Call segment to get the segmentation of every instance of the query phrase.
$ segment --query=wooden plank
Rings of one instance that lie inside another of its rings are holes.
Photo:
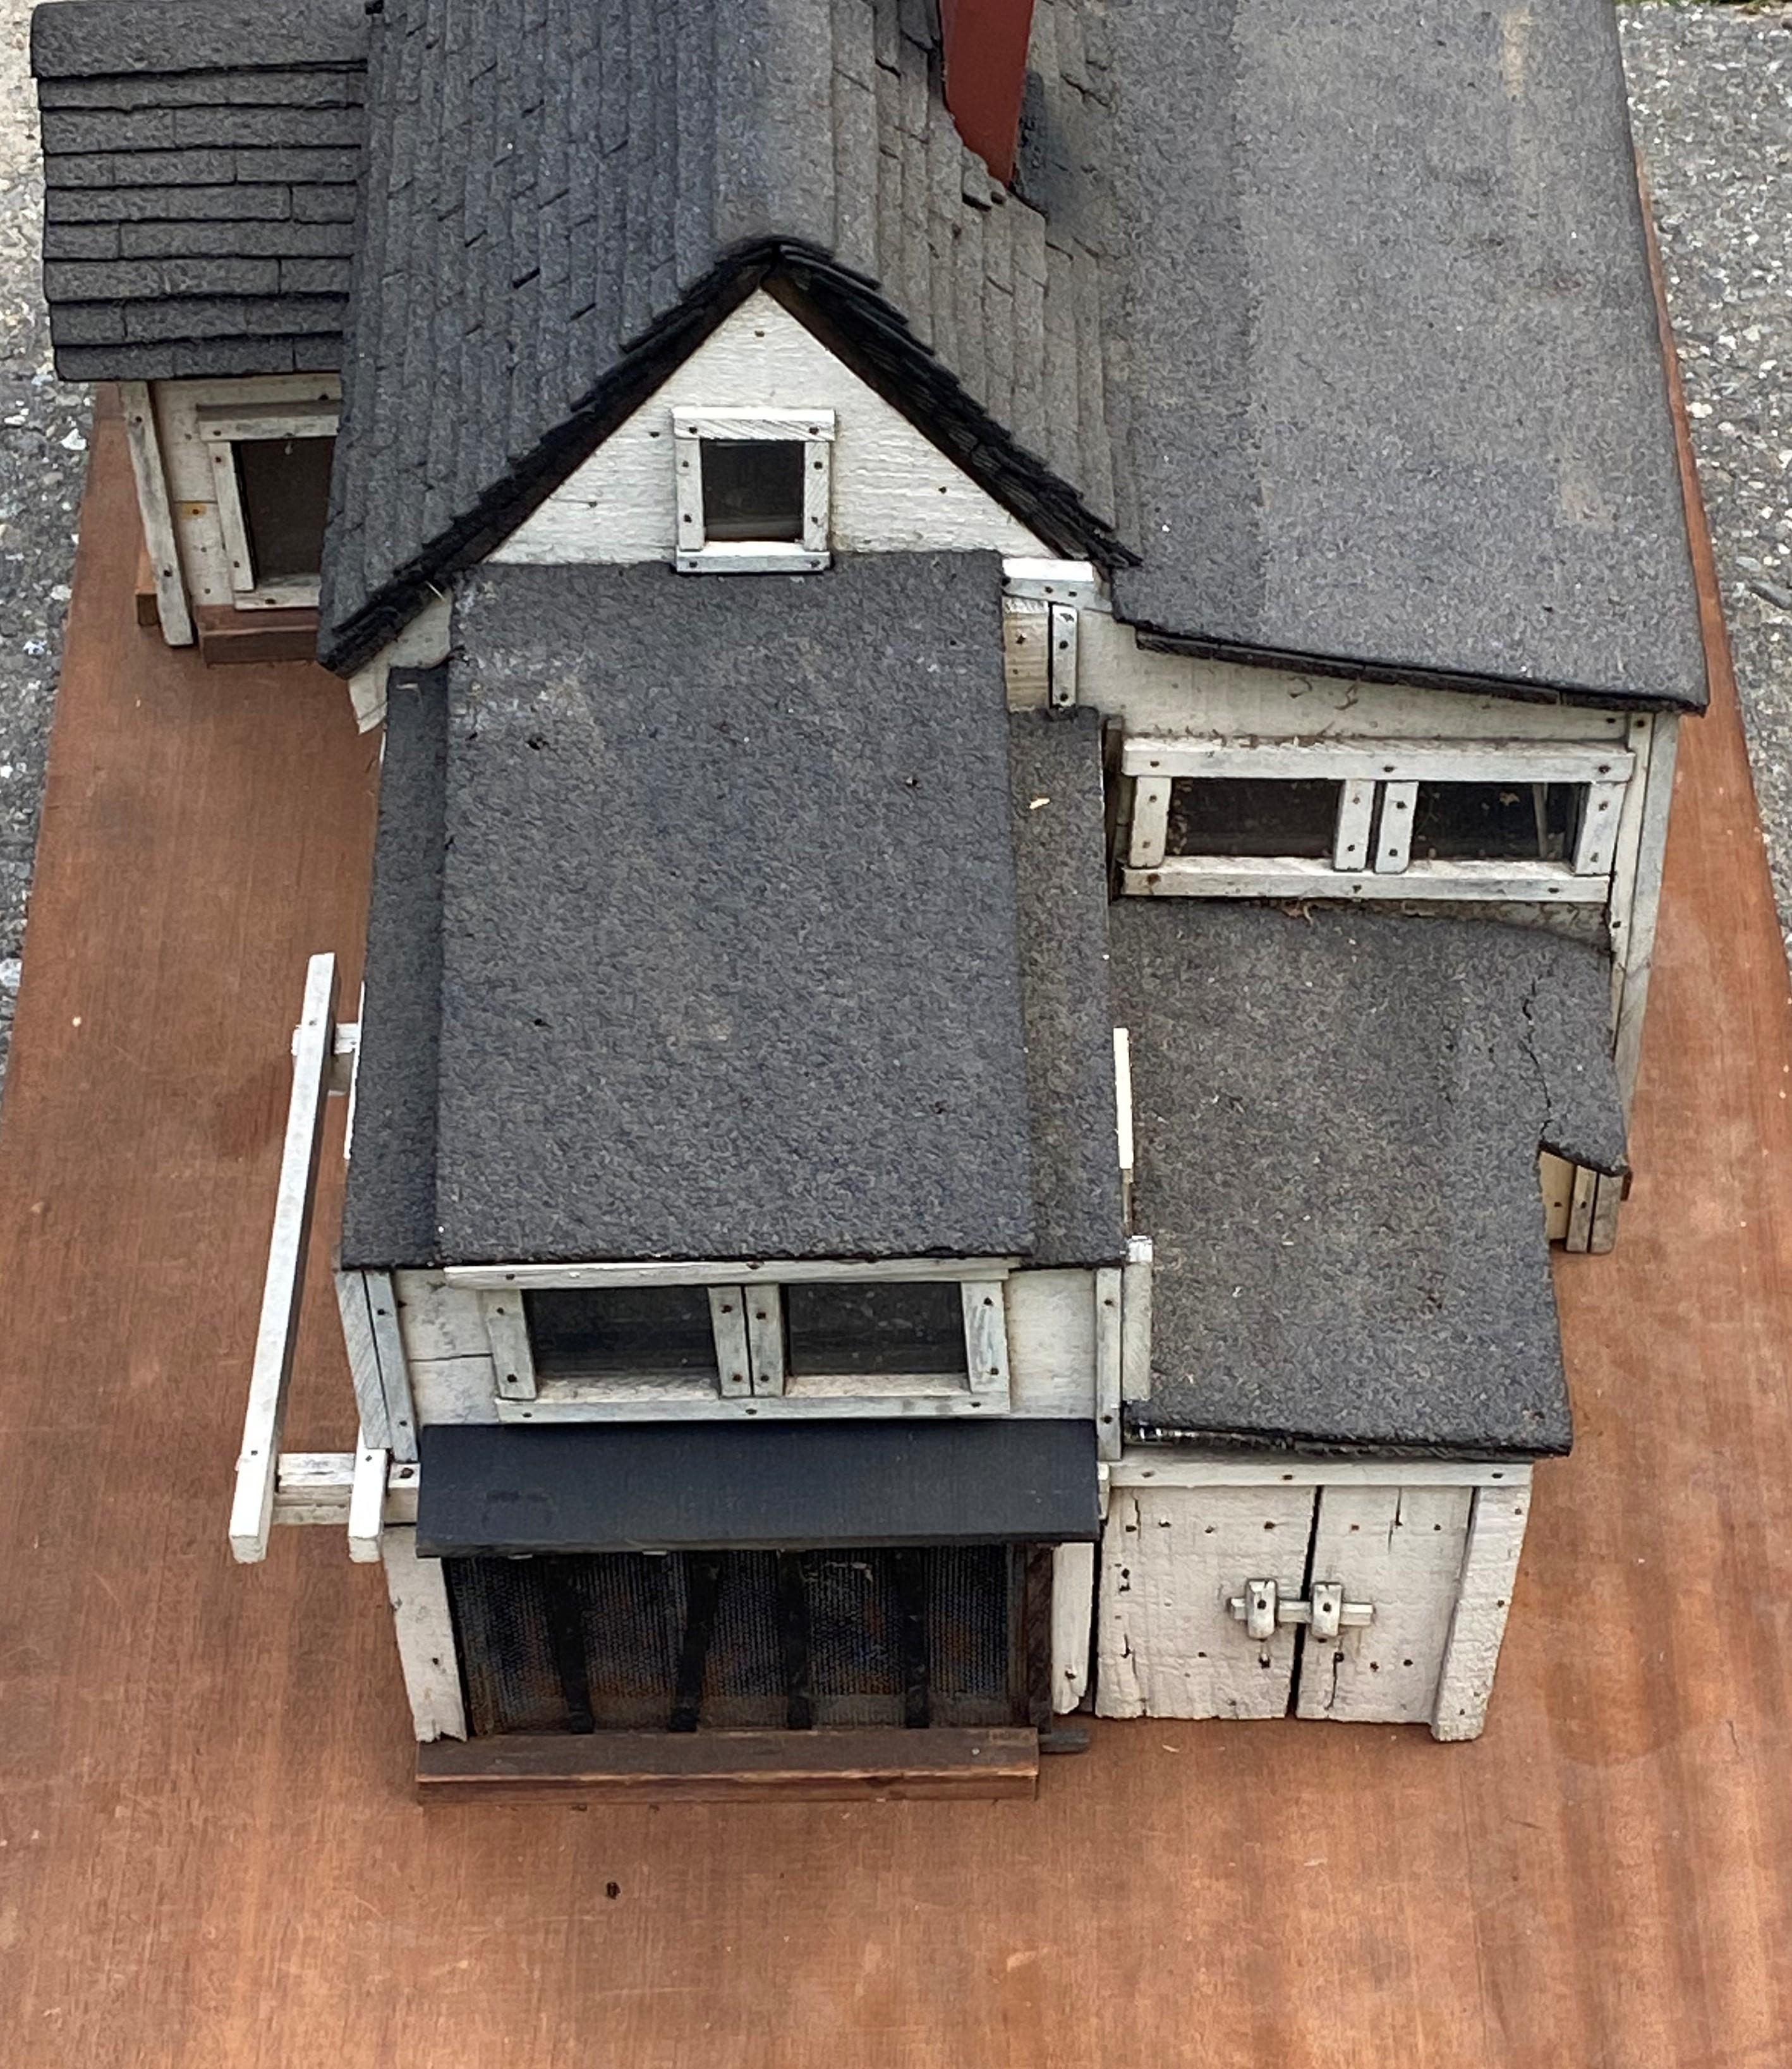
[[[1078,610],[1072,605],[1055,603],[1050,606],[1049,700],[1052,709],[1063,710],[1073,707],[1078,700]]]
[[[481,1306],[496,1375],[498,1394],[504,1400],[533,1402],[538,1391],[521,1291],[488,1285],[481,1295]]]
[[[1660,714],[1655,720],[1639,830],[1636,872],[1623,948],[1623,973],[1614,1043],[1614,1071],[1627,1110],[1634,1098],[1640,1067],[1643,1030],[1650,986],[1680,738],[1678,717]]]
[[[1393,873],[1355,875],[1336,871],[1326,862],[1288,857],[1255,860],[1203,856],[1170,858],[1151,869],[1127,867],[1121,871],[1122,895],[1267,899],[1402,900],[1417,902],[1447,900],[1557,904],[1601,904],[1608,893],[1605,879],[1577,877],[1562,864],[1467,861],[1427,861]]]
[[[259,665],[277,663],[316,663],[318,616],[316,606],[244,610],[231,605],[198,605],[193,611],[201,658],[208,667]]]
[[[991,1407],[1006,1409],[1009,1400],[1010,1377],[1002,1281],[994,1279],[985,1281],[965,1281],[960,1288],[969,1391]]]
[[[720,1393],[725,1398],[749,1398],[755,1392],[749,1345],[749,1325],[746,1311],[746,1289],[738,1285],[712,1287],[708,1292],[716,1358]]]
[[[1411,783],[1418,781],[1623,783],[1631,773],[1633,757],[1622,747],[1520,739],[1472,741],[1361,739],[1333,737],[1321,741],[1295,742],[1132,734],[1122,750],[1122,772],[1140,777],[1363,779],[1371,781]]]
[[[647,1381],[639,1390],[579,1388],[557,1382],[533,1398],[496,1396],[494,1419],[504,1423],[547,1425],[585,1422],[754,1421],[852,1418],[880,1419],[975,1415],[987,1420],[1010,1412],[1010,1398],[1002,1392],[974,1393],[962,1387],[941,1386],[937,1375],[916,1375],[916,1391],[899,1391],[896,1377],[880,1376],[835,1381],[823,1393],[808,1392],[818,1381],[788,1381],[782,1397],[727,1398],[711,1391],[681,1396]],[[862,1384],[865,1391],[847,1390]]]
[[[390,1449],[391,1440],[385,1390],[374,1341],[366,1283],[361,1272],[337,1270],[333,1274],[363,1441]]]
[[[831,408],[802,411],[777,411],[756,408],[714,408],[699,410],[680,407],[672,410],[674,439],[680,441],[708,439],[760,442],[798,441],[831,442],[835,436],[836,418]]]
[[[1129,861],[1134,868],[1154,869],[1164,863],[1167,839],[1167,822],[1172,788],[1169,777],[1143,777],[1134,782]]]
[[[1582,822],[1572,864],[1575,874],[1609,875],[1612,871],[1620,826],[1621,814],[1627,786],[1621,782],[1598,782],[1586,786]]]
[[[419,1558],[415,1553],[415,1527],[388,1527],[381,1538],[381,1552],[401,1667],[412,1714],[414,1736],[419,1744],[465,1738],[467,1728],[454,1631],[441,1561]]]
[[[1583,1253],[1589,1250],[1599,1174],[1588,1168],[1576,1166],[1573,1182],[1566,1228],[1563,1239],[1564,1247],[1571,1253]]]
[[[814,554],[826,555],[830,546],[831,455],[830,442],[810,439],[804,443],[802,544]]]
[[[412,1361],[489,1355],[490,1347],[478,1288],[449,1285],[439,1272],[406,1270],[392,1274],[402,1341],[408,1359]]]
[[[1135,1167],[1135,1139],[1129,1032],[1125,1026],[1112,1030],[1116,1102],[1116,1126],[1118,1161],[1124,1185],[1131,1186]]]
[[[1528,1483],[1522,1487],[1476,1492],[1457,1598],[1431,1714],[1433,1735],[1440,1740],[1459,1740],[1480,1736],[1485,1721],[1525,1535],[1531,1492]]]
[[[285,1419],[322,1135],[337,982],[335,957],[325,953],[310,958],[293,1051],[292,1076],[270,1245],[230,1523],[231,1549],[239,1561],[255,1562],[266,1557],[281,1437]]]
[[[516,1263],[488,1266],[447,1266],[441,1275],[449,1287],[539,1288],[618,1286],[746,1284],[823,1282],[908,1281],[936,1283],[1005,1278],[1019,1259],[1011,1257],[953,1259],[838,1259],[760,1262],[697,1260],[636,1263],[594,1262],[543,1265]]]
[[[1565,1240],[1573,1197],[1576,1166],[1549,1152],[1539,1153],[1539,1180],[1546,1240],[1554,1243]]]
[[[390,1455],[387,1449],[368,1446],[364,1440],[355,1455],[347,1520],[348,1556],[355,1563],[373,1564],[380,1561],[384,1524],[387,1475]]]
[[[1127,1448],[1108,1469],[1112,1486],[1183,1487],[1280,1486],[1384,1486],[1393,1487],[1529,1484],[1532,1467],[1523,1460],[1483,1461],[1421,1458],[1403,1459],[1304,1456],[1272,1452],[1201,1454],[1186,1450],[1136,1446]]]
[[[781,1292],[774,1285],[739,1288],[745,1300],[752,1394],[762,1398],[782,1396],[786,1387],[786,1345]]]
[[[1368,1626],[1343,1628],[1329,1641],[1305,1632],[1298,1672],[1296,1714],[1304,1719],[1345,1722],[1429,1723],[1432,1715],[1452,1619],[1475,1489],[1395,1486],[1324,1486],[1319,1495],[1308,1589],[1322,1582],[1341,1583],[1345,1601],[1370,1604],[1374,1616]]]
[[[1418,785],[1415,781],[1389,781],[1382,785],[1381,818],[1376,836],[1374,867],[1376,873],[1405,872],[1408,868]]]
[[[1063,1544],[1053,1549],[1051,1629],[1053,1708],[1055,1714],[1067,1714],[1077,1709],[1089,1687],[1092,1646],[1096,1548],[1092,1544]]]
[[[1121,1392],[1123,1401],[1141,1401],[1149,1398],[1152,1382],[1152,1295],[1154,1248],[1151,1238],[1134,1236],[1128,1240],[1128,1258],[1123,1275]]]
[[[1342,786],[1334,838],[1333,865],[1338,871],[1362,871],[1368,867],[1377,785],[1371,780],[1345,780]]]
[[[517,1736],[420,1745],[417,1765],[418,1794],[426,1802],[553,1800],[630,1803],[774,1801],[814,1802],[929,1799],[997,1800],[1031,1798],[1037,1789],[1038,1733],[1019,1727],[968,1730],[935,1728],[787,1732],[604,1732]]]
[[[1280,1626],[1267,1640],[1254,1640],[1230,1613],[1227,1602],[1252,1578],[1271,1578],[1289,1599],[1299,1598],[1316,1500],[1311,1486],[1211,1486],[1197,1488],[1134,1485],[1114,1491],[1103,1541],[1097,1625],[1096,1713],[1106,1717],[1280,1718],[1288,1706],[1297,1641],[1294,1626]]]
[[[414,1462],[417,1457],[416,1419],[392,1273],[370,1271],[363,1275],[369,1307],[370,1328],[386,1406],[386,1441],[396,1462]],[[378,1441],[369,1430],[368,1441]]]
[[[167,643],[176,647],[191,644],[194,636],[177,543],[161,448],[149,384],[143,382],[122,382],[120,392],[137,493],[144,542],[154,587],[157,614]]]
[[[1122,1429],[1121,1424],[1123,1338],[1122,1294],[1125,1273],[1121,1267],[1102,1267],[1095,1272],[1095,1414],[1098,1457],[1105,1460],[1116,1460],[1121,1455]]]
[[[1005,595],[1002,602],[1003,661],[1008,708],[1013,710],[1043,708],[1048,704],[1050,692],[1050,608],[1042,602]]]

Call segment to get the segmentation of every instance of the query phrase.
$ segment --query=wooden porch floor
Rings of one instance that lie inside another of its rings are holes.
[[[352,1566],[335,1532],[281,1532],[264,1568],[233,1567],[224,1531],[304,956],[335,949],[353,1001],[375,782],[375,744],[354,734],[341,686],[298,666],[207,671],[133,623],[134,512],[120,426],[98,426],[0,1153],[0,2052],[14,2069],[1072,2069],[1165,2063],[1682,2069],[1792,2063],[1792,1012],[1734,709],[1688,727],[1635,1150],[1640,1174],[1615,1257],[1564,1260],[1559,1272],[1580,1435],[1573,1459],[1541,1471],[1530,1547],[1487,1737],[1443,1748],[1417,1731],[1308,1724],[1103,1724],[1088,1757],[1046,1762],[1037,1803],[571,1810],[541,1805],[421,1809],[379,1572]],[[331,1301],[313,1284],[289,1444],[347,1448],[353,1426]]]

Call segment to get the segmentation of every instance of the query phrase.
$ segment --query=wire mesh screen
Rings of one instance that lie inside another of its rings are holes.
[[[998,1724],[1026,1719],[1026,1666],[1021,1628],[1021,1549],[999,1545],[654,1555],[635,1553],[450,1560],[444,1562],[474,1735],[560,1731]]]

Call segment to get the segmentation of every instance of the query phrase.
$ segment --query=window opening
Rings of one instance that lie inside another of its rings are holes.
[[[720,440],[705,439],[700,442],[705,541],[801,542],[803,534],[804,445],[796,441]]]
[[[1175,855],[1328,858],[1332,856],[1342,784],[1339,781],[1204,777],[1177,779],[1172,783],[1165,853]]]
[[[961,1298],[958,1283],[869,1282],[859,1284],[822,1283],[791,1283],[783,1288],[787,1341],[786,1369],[792,1379],[837,1375],[915,1374],[965,1376],[968,1369]]]
[[[1532,860],[1565,863],[1573,859],[1585,786],[1553,783],[1453,783],[1420,781],[1418,785],[1410,840],[1412,863],[1455,859]]]
[[[529,1292],[524,1296],[530,1345],[537,1376],[543,1380],[645,1377],[718,1381],[719,1369],[708,1291],[702,1287],[672,1286],[564,1289]]]
[[[244,529],[249,546],[251,580],[255,586],[317,578],[321,567],[334,439],[320,436],[239,440],[232,447]]]

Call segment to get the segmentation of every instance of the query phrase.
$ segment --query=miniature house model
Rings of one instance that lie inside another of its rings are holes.
[[[121,382],[160,635],[210,660],[315,655],[384,736],[378,854],[359,1012],[322,955],[311,966],[231,1537],[254,1560],[278,1521],[346,1523],[353,1557],[383,1561],[425,1780],[443,1786],[758,1772],[969,1789],[1030,1787],[1035,1753],[1081,1741],[1068,1714],[1408,1721],[1452,1739],[1480,1731],[1523,1541],[1534,1463],[1571,1442],[1548,1245],[1605,1250],[1616,1234],[1678,723],[1706,694],[1684,514],[1610,6],[1575,0],[1516,14],[1355,0],[1292,19],[1283,0],[771,0],[553,7],[543,0],[63,0],[35,17],[47,185],[46,275],[63,375]],[[280,1451],[321,1119],[333,1087],[351,1098],[337,1279],[361,1434],[352,1458]]]

